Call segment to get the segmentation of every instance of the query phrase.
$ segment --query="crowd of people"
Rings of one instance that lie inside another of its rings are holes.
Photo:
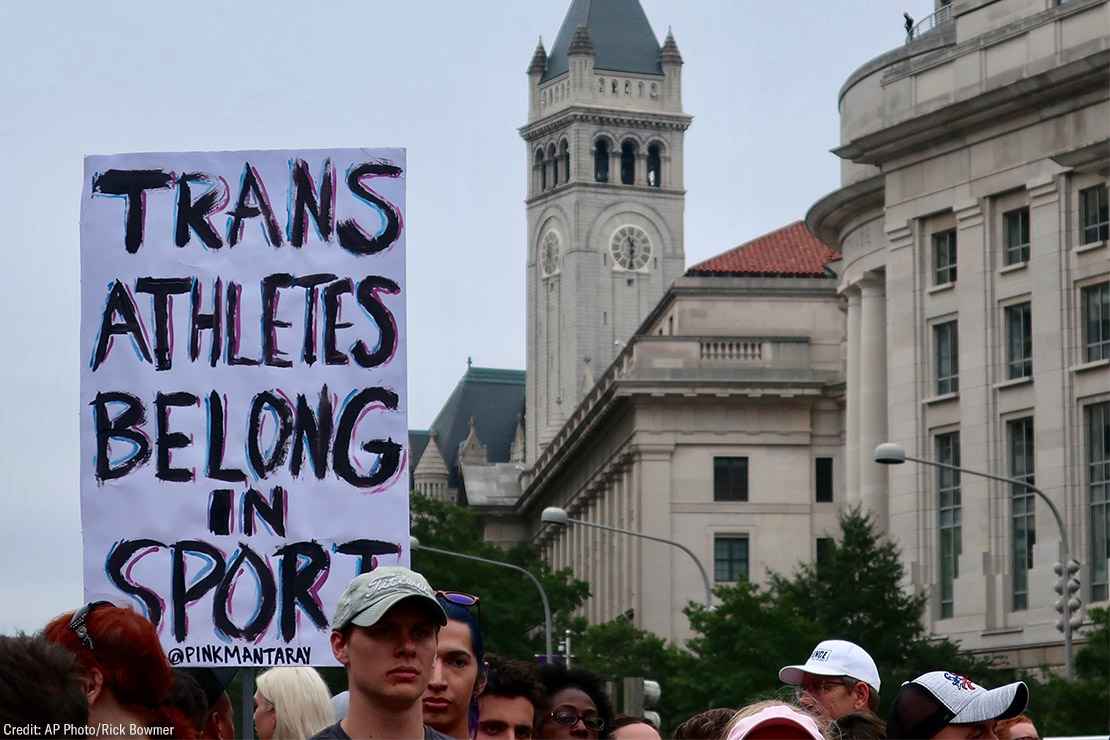
[[[367,738],[421,738],[428,740],[527,740],[534,738],[660,740],[660,729],[641,716],[616,715],[600,678],[583,669],[513,660],[485,653],[478,596],[433,590],[424,577],[404,567],[381,567],[353,578],[338,601],[330,624],[332,653],[347,672],[347,690],[333,697],[319,673],[311,667],[275,667],[257,676],[252,722],[260,740],[344,740]],[[0,637],[0,723],[6,735],[69,737],[98,735],[229,739],[235,736],[232,707],[227,691],[233,669],[172,669],[152,624],[133,610],[98,601],[52,620],[39,636]],[[705,710],[674,727],[673,738],[716,740],[919,740],[1038,740],[1038,732],[1025,713],[1030,693],[1022,681],[989,690],[958,674],[941,670],[927,672],[898,688],[886,721],[878,715],[881,678],[871,655],[855,643],[833,639],[819,642],[804,663],[782,667],[778,675],[787,692],[779,698]]]

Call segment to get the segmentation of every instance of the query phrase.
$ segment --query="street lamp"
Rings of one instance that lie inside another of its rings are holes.
[[[1073,676],[1072,659],[1071,599],[1067,586],[1073,566],[1070,555],[1071,550],[1066,530],[1061,516],[1054,502],[1042,491],[1026,481],[995,475],[907,455],[904,448],[899,444],[887,442],[879,445],[874,449],[873,458],[876,463],[888,465],[899,464],[909,461],[1014,485],[1022,486],[1041,498],[1049,508],[1056,521],[1061,536],[1061,552],[1064,589],[1062,594],[1065,671],[1066,679],[1071,680]]]
[[[552,620],[550,607],[547,595],[541,583],[531,572],[526,569],[510,563],[504,562],[423,545],[419,541],[416,537],[410,535],[410,550],[419,550],[483,563],[508,568],[524,574],[532,581],[539,593],[543,605],[545,624],[545,641],[546,659],[549,664],[553,662]]]
[[[569,517],[568,513],[560,507],[546,507],[541,514],[541,522],[560,526],[579,525],[664,543],[676,547],[690,556],[700,572],[705,588],[705,604],[707,609],[712,609],[712,590],[706,570],[698,558],[690,549],[678,542],[657,537],[633,531],[608,526]]]

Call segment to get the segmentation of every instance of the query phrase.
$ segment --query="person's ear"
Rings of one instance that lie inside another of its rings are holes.
[[[330,643],[334,657],[344,666],[349,666],[348,647],[349,640],[343,633],[337,630],[332,630],[330,637]]]
[[[853,709],[858,710],[865,710],[869,709],[869,703],[870,693],[872,690],[868,684],[862,681],[858,681],[852,688]]]
[[[479,697],[485,689],[487,684],[487,672],[484,665],[479,665],[479,672],[475,682],[473,694],[474,697]]]
[[[99,668],[91,667],[85,674],[83,679],[84,689],[90,708],[98,699],[104,689],[104,678],[102,673]]]

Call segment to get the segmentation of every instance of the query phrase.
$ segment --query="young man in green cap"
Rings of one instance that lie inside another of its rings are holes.
[[[314,736],[311,740],[360,740],[364,738],[406,738],[430,740],[447,740],[443,735],[424,725],[421,698],[430,679],[437,648],[438,631],[446,622],[446,615],[429,584],[420,574],[403,567],[384,566],[354,578],[340,597],[332,623],[331,646],[336,659],[348,669],[349,707],[345,718]]]

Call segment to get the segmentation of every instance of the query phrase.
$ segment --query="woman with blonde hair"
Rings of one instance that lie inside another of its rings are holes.
[[[335,722],[329,689],[315,669],[307,667],[280,667],[270,669],[259,675],[256,682],[254,722],[259,740],[304,740]]]

